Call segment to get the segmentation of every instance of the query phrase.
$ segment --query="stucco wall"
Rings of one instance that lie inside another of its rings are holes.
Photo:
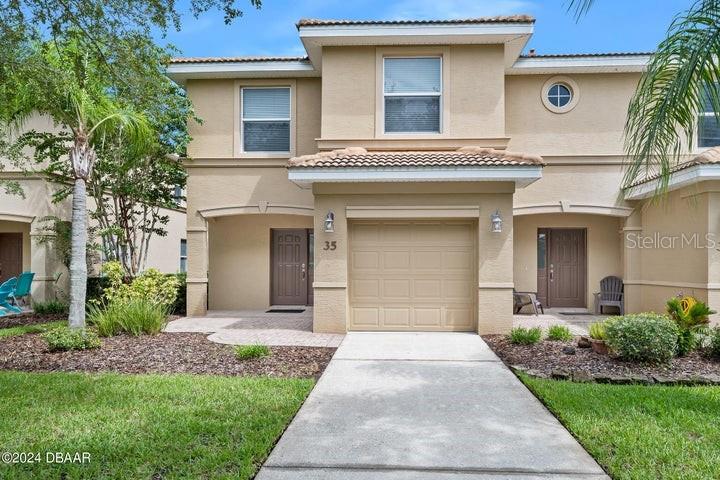
[[[586,295],[586,307],[593,309],[593,294],[599,290],[599,281],[610,274],[622,277],[621,237],[620,230],[621,220],[615,217],[578,214],[541,214],[517,216],[514,220],[514,257],[513,264],[515,283],[515,288],[520,291],[537,291],[537,229],[542,228],[587,228],[586,247],[587,276]]]
[[[578,84],[579,100],[575,108],[566,113],[558,114],[550,111],[542,104],[542,86],[554,75],[523,75],[507,76],[505,80],[506,96],[506,130],[510,140],[509,149],[547,155],[622,155],[622,136],[628,104],[639,79],[639,74],[572,74],[567,76]]]
[[[442,55],[443,67],[443,107],[442,130],[441,135],[418,135],[422,137],[486,138],[504,136],[505,127],[503,46],[499,45],[456,45],[440,46],[376,47],[372,46],[332,47],[323,47],[322,106],[322,139],[369,139],[382,135],[382,56],[405,55]],[[392,135],[394,139],[408,136]]]
[[[211,253],[209,263],[209,308],[219,310],[266,309],[270,304],[270,244],[272,228],[313,228],[313,220],[311,216],[290,215],[237,215],[212,219],[209,223],[209,247]]]

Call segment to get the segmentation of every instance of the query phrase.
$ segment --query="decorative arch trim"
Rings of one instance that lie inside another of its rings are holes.
[[[633,213],[633,208],[629,207],[588,204],[572,204],[565,202],[561,202],[557,204],[542,204],[515,206],[513,210],[513,215],[516,216],[541,214],[558,213],[586,214],[612,216],[617,217],[628,217]]]
[[[0,213],[0,221],[8,221],[26,223],[32,223],[36,217],[34,216]]]
[[[277,214],[310,216],[314,216],[314,208],[305,206],[295,205],[273,205],[262,203],[258,204],[221,206],[198,210],[198,213],[204,218],[213,218],[226,216],[239,215]]]

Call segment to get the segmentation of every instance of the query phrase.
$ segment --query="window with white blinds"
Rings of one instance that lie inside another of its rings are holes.
[[[708,147],[712,147],[720,145],[720,123],[715,115],[715,111],[711,97],[710,87],[705,87],[701,97],[701,111],[699,112],[698,127],[698,146],[702,148]],[[713,88],[719,88],[718,86]]]
[[[241,88],[241,103],[242,143],[244,152],[271,152],[286,153],[290,151],[290,87],[268,87],[256,88]]]
[[[384,97],[384,133],[440,133],[440,118],[442,94],[442,66],[440,57],[417,57],[403,58],[389,57],[383,59],[384,65],[383,93]]]

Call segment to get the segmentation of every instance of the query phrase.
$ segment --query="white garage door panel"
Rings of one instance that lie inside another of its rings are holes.
[[[476,225],[470,221],[364,221],[350,224],[350,330],[439,330],[472,331],[476,329]]]

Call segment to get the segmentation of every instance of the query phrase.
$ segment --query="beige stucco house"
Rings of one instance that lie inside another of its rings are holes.
[[[8,193],[0,184],[0,283],[24,271],[35,272],[31,296],[34,301],[42,301],[68,294],[68,272],[49,244],[38,242],[39,237],[49,233],[44,230],[49,225],[42,220],[48,217],[57,217],[64,220],[71,220],[71,203],[69,199],[59,203],[53,203],[52,197],[56,187],[42,176],[24,173],[10,162],[0,158],[0,179],[19,182],[24,196]],[[163,214],[169,216],[169,223],[163,227],[168,231],[164,237],[154,236],[150,242],[146,267],[154,267],[165,273],[175,273],[185,268],[186,253],[185,216],[184,204],[175,209],[164,209]],[[29,130],[50,131],[57,129],[49,119],[38,115],[30,118],[25,126]]]
[[[199,316],[209,310],[256,310],[278,305],[314,305],[314,331],[343,332],[348,330],[507,331],[512,325],[513,290],[537,292],[545,306],[591,308],[601,279],[612,274],[624,279],[626,311],[661,310],[665,299],[682,291],[720,306],[720,258],[717,249],[697,245],[649,248],[646,237],[718,232],[720,169],[711,150],[674,173],[668,203],[651,205],[646,199],[654,187],[653,178],[621,193],[624,115],[636,84],[649,58],[648,54],[520,55],[533,33],[534,20],[526,15],[449,21],[340,21],[302,20],[296,25],[308,57],[179,58],[170,65],[169,75],[185,87],[204,123],[191,125],[188,170],[188,313]],[[703,125],[699,145],[714,145],[713,128]]]

